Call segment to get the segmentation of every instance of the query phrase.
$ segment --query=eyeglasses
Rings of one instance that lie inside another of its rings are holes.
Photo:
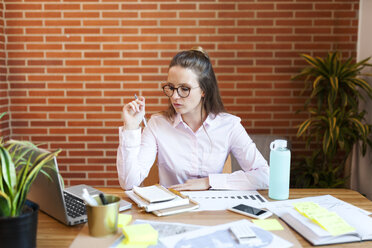
[[[166,85],[162,87],[164,92],[166,96],[171,97],[173,96],[175,90],[176,90],[178,94],[181,98],[185,98],[189,96],[190,94],[191,89],[198,88],[200,87],[198,86],[191,88],[186,86],[174,87],[170,85]]]

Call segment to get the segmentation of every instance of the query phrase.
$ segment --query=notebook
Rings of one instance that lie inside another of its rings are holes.
[[[130,191],[126,191],[126,193],[139,207],[144,208],[146,212],[151,212],[158,216],[164,216],[183,212],[188,211],[195,209],[199,207],[198,203],[194,202],[191,202],[189,198],[172,189],[167,189],[162,186],[157,184],[152,186],[144,187],[137,187]],[[147,198],[151,198],[152,202],[145,199],[141,196],[146,194]],[[170,197],[163,197],[164,191],[166,195],[170,195]],[[160,199],[164,199],[169,198],[169,200],[157,201]],[[152,196],[147,193],[151,192]]]
[[[273,202],[267,203],[267,208],[276,214],[305,238],[314,245],[325,245],[341,243],[356,242],[367,240],[372,240],[372,218],[370,217],[368,212],[336,198],[330,195],[323,195],[325,196],[308,197],[299,199]],[[330,230],[326,230],[316,223],[295,210],[295,204],[300,202],[313,202],[326,209],[337,214],[349,225],[354,229],[339,235],[335,235],[330,232]]]
[[[56,158],[55,156],[50,162],[49,160],[48,164],[56,169],[44,168],[44,169],[50,176],[53,179],[51,180],[42,173],[39,173],[31,187],[26,198],[38,204],[41,210],[52,217],[67,225],[74,225],[87,222],[87,217],[85,204],[82,197],[82,189],[85,187],[92,196],[97,195],[102,192],[87,185],[78,185],[63,189],[63,183],[61,178],[58,173],[58,166]],[[131,203],[121,199],[120,204],[119,211],[130,209],[132,205]],[[35,149],[31,159],[35,159],[42,151],[39,149]]]

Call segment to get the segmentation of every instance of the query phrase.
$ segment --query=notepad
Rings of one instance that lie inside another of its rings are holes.
[[[157,244],[158,238],[158,231],[157,231],[149,224],[138,224],[134,225],[131,225],[123,227],[123,233],[125,237],[125,238],[122,243],[133,245],[153,245]]]
[[[283,226],[282,226],[278,220],[274,219],[252,219],[252,222],[256,225],[260,227],[265,230],[269,231],[280,230],[284,230]]]
[[[130,223],[132,219],[132,215],[126,214],[118,214],[118,221],[117,225],[120,229],[121,228],[129,224]]]
[[[164,216],[183,212],[190,211],[199,207],[199,204],[191,200],[177,191],[172,189],[167,189],[162,186],[157,184],[152,186],[149,192],[154,190],[155,191],[159,190],[153,188],[158,188],[162,190],[173,196],[170,200],[164,200],[160,201],[150,202],[146,200],[140,195],[142,192],[143,188],[149,188],[145,187],[142,188],[136,187],[136,191],[139,193],[135,193],[134,190],[130,191],[126,191],[126,193],[140,208],[144,208],[146,212],[151,212],[158,216]],[[159,199],[166,199],[164,198],[156,198]]]
[[[173,199],[177,196],[173,194],[167,190],[167,189],[160,185],[151,185],[153,186],[142,187],[138,187],[134,186],[132,191],[147,201],[151,203],[155,203],[159,202],[168,201]]]
[[[317,204],[313,202],[301,202],[299,203],[295,203],[293,204],[296,210],[320,226],[334,236],[340,235],[351,232],[355,231],[355,229],[342,219],[337,213],[329,211],[325,208],[321,207]]]

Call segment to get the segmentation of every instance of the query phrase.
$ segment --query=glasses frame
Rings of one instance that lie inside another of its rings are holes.
[[[167,84],[163,86],[162,87],[164,93],[167,97],[171,97],[173,96],[175,91],[177,91],[178,96],[182,98],[186,98],[190,95],[191,89],[198,88],[200,88],[200,86],[193,87],[183,86],[175,87],[171,86],[168,84]],[[188,92],[187,96],[181,96],[180,92],[179,94],[179,89],[182,88],[187,88],[189,89]],[[166,94],[165,89],[165,87],[169,87],[170,89],[171,91],[172,89],[172,94],[170,96]]]

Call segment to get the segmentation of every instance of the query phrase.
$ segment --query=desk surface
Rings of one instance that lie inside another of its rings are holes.
[[[159,221],[179,222],[191,224],[210,225],[216,225],[238,220],[243,217],[228,211],[213,211],[191,212],[179,214],[171,216],[161,217],[157,217],[151,213],[141,212],[133,203],[133,209],[121,213],[132,214],[134,219],[138,218]],[[72,242],[83,227],[83,224],[71,227],[66,226],[40,211],[39,212],[39,217],[37,239],[37,247],[69,247]],[[330,194],[337,198],[366,210],[372,212],[372,202],[358,193],[358,192],[346,189],[290,189],[290,199],[321,195]],[[124,191],[118,188],[98,188],[107,193],[119,195],[124,199],[130,201],[124,192]],[[359,242],[337,245],[339,247],[372,247],[372,241]],[[303,247],[313,247],[305,239],[292,229],[290,229]],[[268,200],[267,190],[260,191],[260,193]],[[336,245],[332,245],[331,247],[335,247]],[[321,246],[325,247],[329,246]]]

